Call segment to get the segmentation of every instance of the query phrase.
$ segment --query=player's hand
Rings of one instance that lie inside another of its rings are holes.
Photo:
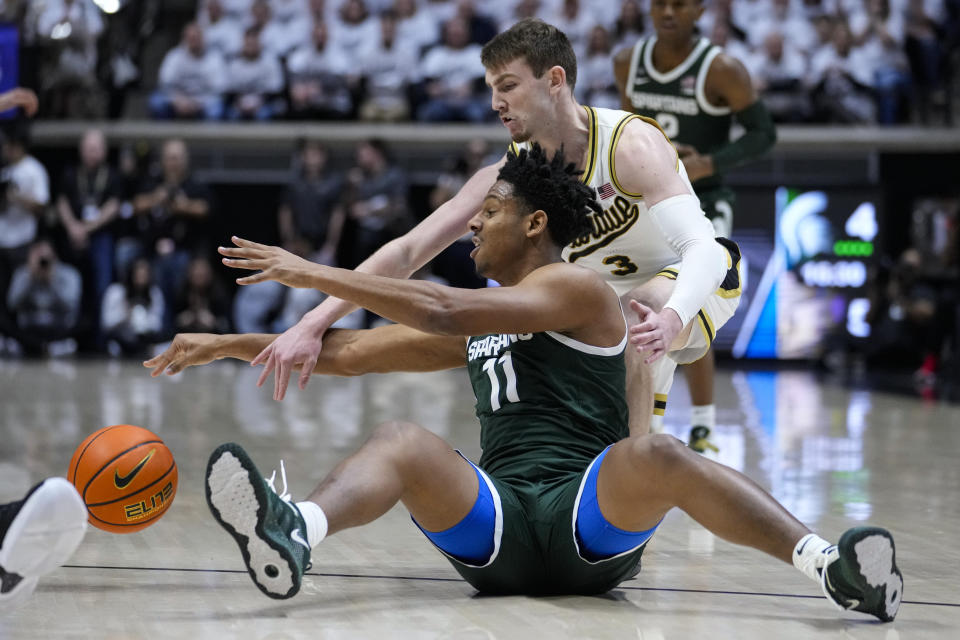
[[[217,359],[216,344],[218,336],[210,334],[194,333],[177,334],[166,351],[142,363],[145,367],[152,368],[151,377],[157,377],[165,372],[169,375],[173,375],[190,366],[196,366],[206,364]]]
[[[310,273],[318,266],[279,247],[264,245],[234,236],[230,239],[237,247],[219,247],[217,252],[226,257],[222,259],[223,264],[230,267],[249,270],[259,270],[259,272],[236,280],[237,284],[246,285],[272,280],[294,288],[310,288]]]
[[[714,171],[712,157],[701,155],[693,146],[686,144],[679,143],[675,145],[678,155],[686,170],[688,177],[691,182],[713,175]]]
[[[36,112],[38,108],[38,100],[36,94],[31,90],[26,88],[18,87],[10,90],[0,95],[0,111],[4,111],[16,107],[21,107],[28,117],[32,117]]]
[[[257,382],[257,387],[262,386],[273,371],[275,380],[274,399],[280,402],[285,396],[291,375],[297,365],[301,366],[298,386],[301,390],[305,389],[322,350],[322,333],[306,317],[271,342],[255,359],[251,361],[251,365],[265,364],[264,369]]]
[[[648,355],[643,361],[648,364],[653,363],[668,352],[673,341],[683,328],[678,315],[671,309],[664,309],[660,314],[635,300],[630,300],[630,308],[638,315],[639,323],[629,327],[629,339],[640,355]]]

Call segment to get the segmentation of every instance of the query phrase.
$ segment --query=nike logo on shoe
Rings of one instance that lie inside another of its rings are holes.
[[[307,542],[303,537],[299,529],[295,529],[291,532],[290,537],[293,541],[302,545],[309,550],[311,549],[310,545]]]
[[[127,487],[152,457],[155,453],[155,449],[151,449],[149,453],[127,474],[122,476],[119,473],[119,469],[115,469],[114,483],[116,488],[123,489]]]

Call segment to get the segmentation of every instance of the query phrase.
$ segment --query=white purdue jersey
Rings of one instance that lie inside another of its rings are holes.
[[[593,232],[576,239],[563,249],[562,257],[565,261],[588,267],[601,274],[620,296],[649,280],[668,267],[677,267],[681,260],[678,249],[669,242],[650,214],[642,195],[628,192],[621,185],[615,171],[615,155],[617,143],[627,123],[633,120],[641,120],[659,128],[655,121],[623,111],[585,106],[589,116],[589,136],[587,158],[581,179],[596,191],[598,200],[603,208],[603,214],[589,213]],[[692,196],[694,193],[682,164],[678,160],[677,169]],[[697,222],[704,225],[704,233],[712,237],[715,233],[707,217],[700,217]],[[513,143],[514,152],[530,143]]]

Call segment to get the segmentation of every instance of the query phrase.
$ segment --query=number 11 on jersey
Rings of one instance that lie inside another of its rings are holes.
[[[500,409],[501,405],[500,395],[501,387],[499,377],[495,367],[498,363],[502,364],[503,369],[506,380],[506,402],[519,402],[517,390],[517,379],[512,360],[511,353],[508,351],[499,358],[490,358],[485,361],[482,368],[487,374],[490,380],[491,386],[490,403],[491,411],[495,412]]]

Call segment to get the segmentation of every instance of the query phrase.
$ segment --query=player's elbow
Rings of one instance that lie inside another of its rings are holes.
[[[469,307],[455,291],[438,291],[425,313],[423,330],[431,334],[449,336],[469,334],[469,321],[472,313]]]

